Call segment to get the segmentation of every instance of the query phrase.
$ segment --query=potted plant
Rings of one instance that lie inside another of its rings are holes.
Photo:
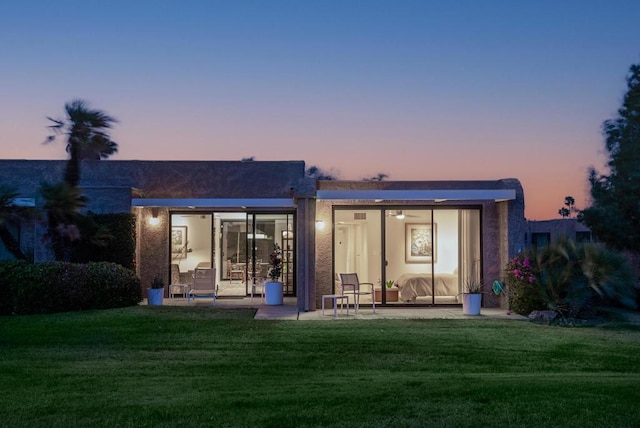
[[[164,279],[159,275],[155,275],[152,281],[151,287],[147,289],[148,305],[162,305],[163,301],[164,289]]]
[[[465,281],[464,292],[462,293],[463,299],[463,315],[471,315],[475,316],[480,315],[481,309],[482,296],[484,288],[481,280],[476,280],[468,279]]]
[[[283,284],[279,280],[282,273],[282,252],[280,246],[275,242],[273,252],[270,254],[268,275],[270,280],[265,283],[265,299],[267,305],[281,305],[283,302]]]
[[[398,302],[398,289],[395,285],[395,282],[392,280],[388,280],[385,282],[386,288],[386,302]],[[381,290],[375,289],[375,297],[376,301],[382,301],[382,294]]]

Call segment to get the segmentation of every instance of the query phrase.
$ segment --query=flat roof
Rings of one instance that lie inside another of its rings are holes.
[[[338,200],[353,199],[381,201],[386,200],[432,200],[436,202],[442,202],[452,200],[456,201],[469,200],[493,200],[497,202],[512,200],[516,200],[516,193],[515,189],[464,189],[460,190],[318,190],[316,194],[317,199],[329,200],[334,199]]]
[[[237,207],[262,208],[270,207],[287,208],[295,208],[293,199],[289,198],[187,198],[183,199],[177,198],[132,198],[131,205],[135,207],[182,207],[205,208],[212,207],[233,208]]]

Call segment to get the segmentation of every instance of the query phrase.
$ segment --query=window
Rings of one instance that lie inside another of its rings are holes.
[[[577,232],[576,233],[576,238],[575,238],[577,243],[588,243],[592,242],[591,233],[590,231],[579,231]]]
[[[531,242],[533,247],[544,247],[549,245],[550,243],[550,233],[532,233],[531,236]]]

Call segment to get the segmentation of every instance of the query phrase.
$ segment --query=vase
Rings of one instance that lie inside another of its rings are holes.
[[[398,300],[398,288],[396,287],[389,288],[387,286],[385,290],[386,294],[386,302],[397,302]],[[375,298],[376,302],[381,302],[382,300],[382,294],[381,290],[375,290]]]
[[[480,315],[481,309],[482,294],[473,294],[463,293],[463,314],[466,315],[476,316]]]
[[[164,288],[160,288],[158,289],[150,288],[148,290],[147,288],[148,305],[152,306],[161,305],[162,305],[163,301]]]
[[[283,305],[283,286],[282,282],[269,281],[265,283],[265,300],[267,305]]]

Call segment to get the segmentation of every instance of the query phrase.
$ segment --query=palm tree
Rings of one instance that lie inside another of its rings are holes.
[[[47,213],[47,235],[51,240],[56,261],[68,261],[70,258],[70,243],[80,239],[80,233],[77,222],[80,215],[79,210],[86,205],[86,197],[83,196],[80,189],[65,182],[54,184],[43,183],[41,186],[41,193],[45,201],[44,208]]]
[[[80,214],[77,210],[86,205],[86,200],[77,186],[80,180],[80,160],[98,160],[107,158],[118,151],[118,144],[113,141],[107,132],[117,120],[101,111],[90,109],[85,100],[77,99],[65,104],[66,119],[57,119],[47,118],[54,123],[49,128],[54,133],[46,138],[48,143],[55,140],[57,135],[65,135],[67,139],[66,151],[69,155],[64,175],[64,182],[57,184],[42,184],[41,192],[45,200],[45,209],[47,213],[48,228],[47,235],[51,240],[56,260],[68,260],[71,255],[71,243],[80,239],[80,232],[77,224]]]
[[[23,253],[17,240],[11,233],[7,224],[11,221],[26,217],[30,214],[29,209],[25,207],[20,207],[15,204],[15,200],[19,194],[14,189],[5,185],[0,185],[0,239],[3,243],[5,247],[16,259],[27,260],[27,256]]]
[[[57,135],[67,135],[67,141],[66,150],[69,156],[64,178],[67,183],[72,186],[77,186],[80,178],[80,160],[98,160],[107,158],[118,151],[118,144],[112,141],[107,131],[118,121],[100,110],[92,110],[84,100],[77,99],[65,104],[66,119],[55,119],[48,117],[54,124],[48,127],[53,131],[52,135],[48,136],[46,141],[51,142],[55,140]]]

